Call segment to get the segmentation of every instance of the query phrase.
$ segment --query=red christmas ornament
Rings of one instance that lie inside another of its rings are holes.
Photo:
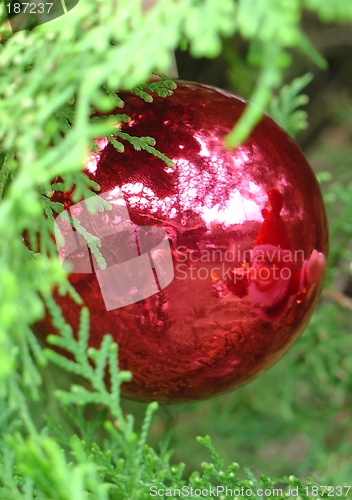
[[[101,270],[83,240],[61,216],[59,225],[67,240],[60,252],[61,258],[71,262],[73,269],[70,279],[91,311],[90,345],[98,348],[105,333],[111,333],[119,346],[119,363],[121,368],[131,370],[134,378],[122,387],[123,396],[136,400],[178,403],[208,398],[230,390],[248,381],[278,360],[296,339],[310,317],[321,291],[327,250],[327,227],[324,206],[316,179],[298,146],[273,120],[265,116],[245,143],[232,152],[225,148],[222,140],[241,116],[246,102],[228,92],[196,83],[179,82],[172,96],[165,99],[155,96],[152,103],[146,103],[134,94],[122,93],[125,104],[124,111],[132,119],[120,129],[133,136],[153,136],[156,140],[156,148],[174,161],[175,167],[171,169],[160,159],[144,151],[136,151],[127,141],[122,155],[106,140],[97,141],[100,149],[85,166],[92,178],[100,184],[102,196],[111,203],[111,209],[89,214],[85,202],[72,206],[69,200],[65,207],[92,234],[102,239],[100,251],[108,267]],[[70,298],[55,296],[68,323],[77,330],[80,309]],[[41,336],[54,331],[48,316],[36,329]]]

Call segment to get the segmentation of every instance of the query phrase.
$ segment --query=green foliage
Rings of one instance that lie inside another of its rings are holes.
[[[88,348],[88,310],[82,309],[81,323],[76,341],[68,325],[61,324],[62,336],[50,336],[50,342],[65,349],[72,357],[72,361],[47,348],[44,355],[65,370],[82,377],[80,385],[73,384],[68,391],[59,390],[56,395],[62,407],[72,420],[76,430],[75,434],[69,435],[53,422],[39,433],[32,422],[28,409],[23,409],[22,417],[27,423],[27,432],[23,432],[25,425],[8,410],[1,412],[2,435],[0,439],[0,490],[2,499],[43,499],[68,500],[72,498],[106,500],[148,499],[154,496],[177,498],[181,490],[185,499],[199,495],[208,500],[227,493],[241,499],[275,499],[295,498],[299,494],[303,500],[308,500],[310,490],[314,486],[321,497],[325,497],[323,488],[315,480],[304,483],[294,476],[280,478],[271,478],[262,473],[259,479],[246,467],[241,477],[239,464],[233,462],[226,466],[213,446],[208,436],[196,440],[206,448],[212,461],[201,463],[202,472],[193,471],[186,480],[183,476],[184,464],[170,464],[171,452],[161,443],[159,453],[145,443],[153,412],[157,409],[157,402],[148,405],[140,433],[134,431],[134,420],[131,415],[123,416],[120,405],[120,383],[130,380],[130,372],[119,372],[117,364],[117,345],[113,343],[109,334],[105,337],[99,350]],[[58,306],[49,300],[48,306],[54,316],[57,326],[62,320]],[[105,431],[99,442],[95,442],[96,432],[103,425]],[[347,498],[348,488],[344,487],[339,498]],[[95,416],[87,421],[85,415],[89,409]]]
[[[300,131],[306,129],[308,125],[307,120],[307,112],[296,109],[303,106],[308,103],[308,96],[303,94],[299,94],[306,85],[312,80],[313,76],[310,72],[303,76],[295,79],[288,85],[282,87],[278,96],[273,97],[269,110],[269,115],[274,119],[290,134],[294,136]]]
[[[342,23],[346,22],[347,19],[351,19],[352,13],[352,7],[350,3],[336,2],[329,1],[324,3],[317,0],[304,0],[303,5],[306,9],[317,13],[321,20],[325,22],[331,22],[331,20]]]
[[[114,109],[123,110],[123,101],[115,95],[116,89],[132,90],[141,98],[151,102],[153,93],[167,98],[175,84],[164,74],[170,63],[170,51],[185,43],[194,57],[216,57],[222,52],[222,37],[240,36],[248,46],[248,62],[257,78],[249,105],[227,141],[232,148],[245,139],[264,111],[270,109],[277,120],[293,135],[305,125],[305,116],[296,109],[306,103],[299,93],[308,82],[307,76],[295,80],[273,98],[296,51],[302,52],[323,68],[325,62],[312,46],[301,26],[302,7],[314,12],[325,22],[352,20],[351,4],[343,0],[310,1],[286,0],[205,0],[161,0],[146,13],[141,11],[141,1],[107,2],[100,0],[81,0],[75,8],[63,17],[29,31],[12,34],[6,19],[4,3],[0,3],[0,426],[0,498],[5,500],[84,499],[150,499],[150,487],[208,489],[215,487],[241,488],[282,487],[282,496],[272,495],[264,498],[290,498],[289,487],[297,487],[301,498],[306,499],[307,484],[292,476],[275,479],[243,469],[242,475],[232,456],[222,460],[207,437],[198,439],[210,455],[212,463],[202,463],[202,472],[184,471],[184,464],[170,464],[171,452],[165,439],[157,451],[146,443],[148,430],[157,405],[153,403],[147,409],[140,431],[136,430],[133,417],[121,411],[120,384],[131,376],[116,367],[117,347],[107,334],[99,350],[87,349],[89,313],[83,308],[79,332],[74,332],[65,322],[51,295],[56,285],[60,294],[69,293],[79,304],[82,300],[66,279],[66,274],[59,264],[53,239],[53,219],[64,207],[50,200],[51,190],[72,191],[73,202],[91,196],[99,187],[82,172],[82,166],[96,139],[105,136],[123,154],[123,141],[128,141],[138,150],[143,149],[171,164],[151,137],[130,137],[115,127],[130,118]],[[301,412],[303,399],[309,414],[319,419],[327,399],[332,406],[330,414],[324,413],[324,428],[310,429],[316,447],[305,462],[318,470],[328,470],[327,454],[332,447],[322,441],[324,435],[336,443],[339,456],[348,454],[348,427],[340,413],[350,402],[352,364],[350,338],[344,334],[343,326],[346,321],[333,306],[319,311],[312,323],[310,333],[291,356],[298,370],[285,372],[287,378],[270,405],[260,397],[262,387],[249,393],[239,391],[225,412],[216,415],[225,433],[237,432],[237,440],[253,435],[252,447],[263,444],[280,404],[285,426],[276,415],[276,432],[295,428],[287,424],[297,415],[302,425],[307,413]],[[334,180],[327,190],[326,200],[332,204],[341,203],[341,216],[332,229],[334,243],[331,255],[332,266],[341,258],[351,259],[347,244],[350,240],[351,186]],[[29,327],[45,314],[46,306],[62,336],[51,336],[51,342],[71,353],[70,359],[40,347]],[[61,382],[66,380],[63,372],[76,381],[67,391],[56,381],[53,395],[44,394],[43,384],[53,369],[48,360],[61,368]],[[340,475],[325,474],[330,484],[340,484],[350,477],[350,467],[343,462]],[[99,242],[79,227],[100,265],[105,266],[99,251]],[[328,417],[342,418],[343,436],[328,433]],[[161,80],[144,84],[153,70],[161,74]],[[264,436],[256,418],[266,419],[268,431]],[[238,428],[229,430],[228,416],[231,412]],[[332,344],[327,329],[335,330],[339,327]],[[252,496],[239,494],[238,498],[263,498],[259,493]],[[48,425],[43,423],[42,412],[48,412]],[[337,467],[338,456],[332,454],[330,458]],[[337,268],[331,267],[330,285]],[[271,374],[262,383],[272,384]],[[319,490],[320,497],[327,497],[327,491]],[[301,374],[301,379],[293,378],[293,373]],[[243,409],[236,420],[238,406]],[[294,395],[298,386],[299,398]]]

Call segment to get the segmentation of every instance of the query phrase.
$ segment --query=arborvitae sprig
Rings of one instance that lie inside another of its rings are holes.
[[[147,151],[147,152],[152,154],[164,161],[168,167],[174,167],[173,162],[165,155],[156,150],[153,146],[156,144],[155,140],[151,137],[134,137],[120,131],[115,131],[116,136],[129,142],[133,145],[134,149],[138,151],[143,150]]]
[[[307,128],[307,113],[299,108],[307,104],[308,102],[308,96],[300,93],[310,82],[313,77],[313,73],[307,73],[301,77],[296,78],[288,85],[283,86],[278,95],[272,99],[268,112],[272,118],[276,120],[293,138],[298,132]]]
[[[133,89],[133,92],[137,95],[142,98],[147,102],[152,102],[153,98],[149,92],[155,93],[160,97],[164,98],[172,94],[172,91],[176,89],[176,85],[174,81],[165,74],[156,75],[161,79],[159,80],[143,84]]]

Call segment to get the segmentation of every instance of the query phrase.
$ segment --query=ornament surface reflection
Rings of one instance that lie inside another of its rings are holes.
[[[136,400],[178,403],[208,398],[230,390],[246,382],[271,365],[292,345],[311,315],[321,290],[327,253],[327,223],[320,190],[312,170],[295,142],[267,115],[256,127],[248,140],[234,151],[227,150],[222,140],[241,116],[246,104],[244,100],[216,88],[189,82],[178,82],[178,87],[171,97],[163,99],[153,95],[153,103],[146,103],[134,94],[120,93],[125,102],[123,112],[131,117],[131,122],[121,125],[122,131],[135,136],[153,136],[156,140],[156,148],[173,160],[175,168],[169,167],[160,159],[144,151],[136,151],[126,140],[124,153],[120,154],[106,139],[98,141],[99,153],[93,153],[85,168],[101,188],[101,194],[121,189],[132,223],[137,226],[158,226],[166,232],[174,268],[174,277],[170,284],[153,295],[123,307],[107,311],[96,275],[79,273],[79,252],[76,256],[77,271],[69,277],[91,312],[90,346],[98,347],[105,333],[111,333],[119,346],[119,367],[133,371],[133,380],[122,387],[123,396]],[[68,298],[55,295],[66,319],[77,330],[80,308]],[[107,239],[101,246],[102,255],[108,259],[114,252],[113,239]],[[36,329],[43,336],[53,330],[48,317]],[[91,229],[97,237],[105,219],[102,213],[100,223]],[[72,203],[66,196],[65,204],[68,209]]]

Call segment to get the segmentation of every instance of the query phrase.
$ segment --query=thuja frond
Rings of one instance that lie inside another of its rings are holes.
[[[110,143],[114,146],[117,152],[122,153],[125,151],[125,147],[124,146],[121,142],[116,140],[113,136],[109,136],[108,139]]]
[[[141,87],[136,87],[133,91],[134,93],[146,102],[150,103],[153,102],[153,98],[148,92],[144,91],[143,91]]]
[[[35,490],[45,495],[45,497],[60,500],[72,500],[72,498],[79,500],[86,500],[92,497],[87,495],[89,490],[94,498],[100,500],[108,500],[108,485],[102,484],[99,480],[97,468],[91,463],[79,464],[72,467],[68,462],[63,451],[58,445],[53,438],[45,436],[36,436],[26,439],[19,434],[7,438],[8,442],[15,454],[18,461],[16,465],[17,474],[25,478],[31,478],[35,484]]]
[[[92,196],[92,191],[99,191],[100,187],[97,183],[90,178],[82,171],[78,172],[73,172],[67,173],[62,177],[62,181],[56,182],[51,183],[52,192],[57,191],[65,192],[69,192],[73,189],[72,196],[72,201],[74,202],[79,201],[83,198],[88,198]],[[55,210],[54,206],[51,206],[53,210],[59,213],[63,210],[63,207],[57,211]]]
[[[222,471],[224,467],[224,464],[219,455],[212,444],[210,436],[207,436],[203,437],[197,437],[197,441],[207,449],[210,453],[212,459],[216,468],[218,471]]]
[[[88,390],[80,386],[73,386],[71,392],[59,391],[58,397],[64,405],[77,404],[77,405],[100,404],[109,409],[114,418],[118,420],[123,424],[125,420],[122,415],[119,403],[120,399],[120,386],[122,382],[130,381],[131,376],[130,372],[118,371],[117,366],[117,345],[112,342],[111,336],[105,335],[99,350],[88,348],[89,316],[87,308],[82,309],[77,341],[73,336],[71,327],[65,323],[60,309],[51,298],[46,297],[47,305],[53,318],[53,325],[62,332],[62,336],[51,335],[48,339],[49,342],[64,349],[72,356],[73,360],[67,359],[51,350],[46,350],[47,357],[53,362],[68,371],[83,377],[90,383],[93,390]],[[108,368],[110,372],[110,378],[107,382]]]
[[[98,89],[93,99],[92,103],[94,109],[98,109],[102,112],[108,113],[115,110],[117,108],[123,108],[123,101],[116,93],[105,87],[101,89]]]
[[[46,364],[46,360],[32,331],[28,327],[27,338],[22,338],[20,342],[20,348],[19,357],[23,384],[31,393],[33,400],[39,400],[39,393],[38,389],[41,384],[42,379],[35,362],[43,366]]]
[[[307,114],[305,111],[297,109],[307,104],[308,102],[308,96],[300,93],[311,81],[313,77],[313,74],[309,72],[302,76],[303,77],[296,78],[288,85],[283,86],[278,96],[273,97],[268,110],[270,116],[278,122],[288,133],[294,137],[299,131],[306,129],[308,125],[307,120]]]
[[[282,66],[287,66],[287,53],[274,43],[268,43],[264,46],[257,49],[257,43],[251,57],[255,60],[260,61],[261,67],[257,82],[249,103],[235,126],[225,139],[226,144],[230,148],[234,148],[246,140],[252,129],[261,119],[272,97],[273,90],[281,83],[282,77]]]
[[[0,199],[2,198],[11,177],[10,170],[9,162],[6,161],[6,156],[5,154],[0,152]]]
[[[76,230],[84,239],[87,243],[87,245],[91,252],[97,262],[99,269],[106,269],[107,265],[105,259],[98,248],[101,246],[101,240],[97,237],[91,234],[81,225],[79,219],[70,217],[71,222],[73,226]]]
[[[132,144],[137,151],[144,150],[154,155],[159,158],[166,163],[166,165],[172,168],[174,165],[172,161],[167,156],[163,154],[158,151],[153,147],[156,143],[154,139],[150,137],[133,137],[125,133],[120,131],[116,131],[115,133],[117,137],[127,141]]]
[[[96,116],[91,118],[91,122],[95,124],[94,135],[98,137],[101,136],[103,137],[108,134],[113,132],[113,130],[118,124],[123,123],[127,123],[130,121],[130,117],[125,114],[110,114],[107,116]],[[121,102],[123,106],[123,101],[121,101]]]
[[[153,98],[148,93],[149,91],[155,93],[160,97],[164,98],[171,95],[172,93],[177,87],[176,83],[170,78],[166,74],[157,75],[161,80],[151,82],[149,83],[145,83],[133,89],[133,92],[148,102],[152,102]]]
[[[157,403],[149,404],[139,438],[133,433],[133,420],[130,416],[127,420],[121,412],[120,401],[120,386],[122,382],[129,381],[132,375],[128,372],[119,371],[117,363],[117,345],[112,342],[112,338],[108,334],[104,337],[99,349],[88,348],[89,317],[87,308],[82,309],[80,324],[77,341],[73,336],[72,329],[65,325],[59,308],[48,296],[47,305],[53,316],[53,324],[63,332],[62,336],[49,336],[48,341],[66,350],[72,356],[73,360],[67,359],[51,350],[46,350],[47,358],[67,371],[83,377],[90,385],[92,389],[87,389],[82,386],[73,385],[70,392],[64,391],[57,391],[57,397],[64,407],[76,406],[98,405],[108,410],[118,424],[118,432],[110,422],[106,422],[106,427],[113,439],[117,441],[128,456],[129,468],[131,479],[127,489],[129,490],[132,498],[138,498],[138,491],[143,465],[142,461],[144,448],[153,412],[157,409]],[[75,457],[80,457],[80,461],[84,462],[88,459],[77,437],[72,439]],[[97,444],[93,446],[94,453],[101,458],[106,456],[99,449]],[[82,429],[81,419],[74,418]]]
[[[136,449],[131,467],[131,475],[132,477],[131,488],[134,493],[133,499],[139,497],[138,491],[144,467],[143,458],[143,453],[144,447],[146,443],[148,431],[150,426],[153,413],[157,410],[158,406],[157,402],[152,402],[154,403],[149,404],[147,408],[144,420],[139,439],[137,444]]]

